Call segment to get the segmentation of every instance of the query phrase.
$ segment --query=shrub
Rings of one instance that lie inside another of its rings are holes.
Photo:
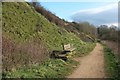
[[[3,71],[6,71],[11,70],[24,65],[27,66],[30,64],[39,63],[45,59],[45,58],[49,57],[48,53],[49,53],[47,49],[44,47],[43,42],[42,44],[39,40],[39,43],[36,41],[35,40],[26,42],[27,43],[15,43],[14,40],[9,39],[11,38],[7,38],[3,37],[2,48],[3,46],[2,54],[3,52]]]

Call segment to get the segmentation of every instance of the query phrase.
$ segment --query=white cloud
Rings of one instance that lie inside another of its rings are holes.
[[[115,25],[113,24],[117,25],[116,24],[118,21],[117,22],[118,18],[118,3],[112,3],[114,4],[109,4],[105,6],[97,7],[99,8],[87,9],[78,11],[73,13],[72,15],[72,19],[76,21],[81,22],[87,21],[91,23],[96,25],[105,24],[111,24]]]
[[[109,10],[116,8],[118,8],[118,6],[115,2],[114,4],[111,4],[104,6],[96,8],[90,9],[81,10],[73,13],[73,14],[80,13],[89,12],[89,14],[95,14]]]
[[[109,28],[111,25],[118,26],[118,23],[108,23],[103,25],[108,25]]]

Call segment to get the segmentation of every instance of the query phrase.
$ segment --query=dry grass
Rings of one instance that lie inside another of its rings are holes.
[[[7,71],[13,69],[14,69],[19,66],[19,67],[24,65],[27,66],[27,65],[36,63],[40,62],[46,58],[47,56],[48,58],[48,51],[44,46],[42,42],[41,44],[39,40],[39,44],[38,42],[34,40],[24,43],[15,43],[14,40],[12,40],[8,38],[3,37],[3,41],[2,45],[3,49],[2,52],[3,50],[2,54],[3,52],[3,63],[4,61],[3,66],[3,72],[4,70]]]

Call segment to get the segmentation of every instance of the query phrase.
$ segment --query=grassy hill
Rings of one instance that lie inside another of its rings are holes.
[[[3,26],[2,29],[3,35],[2,33],[3,43],[3,70],[7,75],[7,71],[11,71],[13,72],[9,74],[9,78],[10,76],[19,77],[23,75],[21,74],[17,75],[17,73],[20,71],[17,71],[17,68],[25,67],[30,65],[39,64],[47,60],[48,59],[49,61],[49,56],[52,51],[55,50],[61,50],[63,49],[61,44],[63,43],[66,44],[73,44],[73,45],[76,49],[76,55],[79,56],[82,54],[88,53],[89,52],[94,48],[95,44],[93,43],[87,43],[83,41],[73,33],[68,31],[61,27],[59,27],[53,23],[49,22],[45,17],[35,11],[34,8],[26,3],[20,2],[14,2],[4,3],[6,2],[2,3],[2,26]],[[53,59],[52,61],[55,65],[59,63],[54,63]],[[61,60],[60,62],[64,65],[64,64]],[[31,75],[32,74],[28,75],[27,76],[27,77]],[[55,77],[57,75],[56,73]],[[11,75],[14,74],[16,75]],[[41,75],[43,74],[38,74]],[[16,70],[17,72],[15,72]],[[44,75],[43,77],[45,77]],[[44,72],[44,69],[43,70]],[[16,73],[13,73],[14,72]]]
[[[34,7],[34,9],[48,20],[52,23],[56,24],[58,27],[62,27],[63,28],[69,32],[75,33],[77,36],[81,38],[81,40],[88,42],[94,42],[97,36],[97,34],[96,36],[97,30],[95,26],[87,22],[81,22],[83,23],[76,22],[72,21],[74,22],[69,22],[65,20],[60,18],[50,11],[45,8],[43,8],[45,7],[39,4],[41,3],[37,2],[32,2],[27,4],[29,4],[29,5]],[[90,39],[88,36],[86,35],[90,35]],[[83,33],[85,34],[82,34]]]

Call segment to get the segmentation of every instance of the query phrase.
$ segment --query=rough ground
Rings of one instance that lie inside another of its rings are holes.
[[[120,51],[118,51],[120,47],[120,43],[113,41],[112,41],[105,40],[101,42],[105,44],[108,46],[108,47],[114,51],[114,54],[118,56],[118,52]]]
[[[76,70],[70,75],[69,74],[68,78],[105,78],[104,62],[104,58],[103,49],[102,44],[101,46],[98,42],[96,45],[96,46],[92,52],[86,56],[74,59],[80,62],[80,64]]]

